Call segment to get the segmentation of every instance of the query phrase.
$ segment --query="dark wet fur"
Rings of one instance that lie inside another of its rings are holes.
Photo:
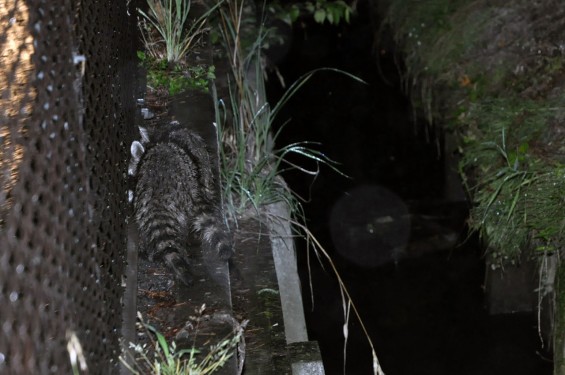
[[[141,247],[147,254],[150,260],[162,259],[178,278],[187,285],[191,283],[190,266],[187,253],[188,243],[194,234],[199,238],[206,256],[216,256],[225,260],[229,259],[234,252],[231,237],[223,220],[214,165],[211,156],[203,139],[191,130],[180,125],[162,125],[150,134],[141,129],[142,141],[132,144],[132,159],[129,172],[134,177],[134,213],[140,236]]]

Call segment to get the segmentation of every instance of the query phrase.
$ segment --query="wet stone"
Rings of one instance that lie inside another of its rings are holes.
[[[239,231],[236,236],[236,250],[231,269],[231,277],[234,312],[237,319],[249,319],[245,337],[245,375],[291,374],[291,370],[287,357],[287,352],[282,311],[269,234],[267,226],[262,222],[252,219],[239,223]]]
[[[289,357],[292,364],[292,371],[293,375],[320,375],[324,374],[324,369],[321,360],[321,354],[317,342],[313,341],[306,342],[297,342],[288,345]]]

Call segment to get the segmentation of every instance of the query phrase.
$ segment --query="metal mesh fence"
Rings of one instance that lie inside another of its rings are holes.
[[[121,304],[127,210],[125,178],[127,153],[135,111],[135,20],[133,4],[126,0],[0,0],[0,326],[0,374],[72,374],[69,353],[77,352],[80,360],[80,345],[90,374],[109,374],[117,372],[122,308]]]

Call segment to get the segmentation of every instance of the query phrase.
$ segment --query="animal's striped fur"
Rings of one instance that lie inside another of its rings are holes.
[[[173,123],[169,125],[164,125],[150,132],[144,128],[140,128],[141,141],[134,141],[131,146],[132,158],[128,172],[134,178],[135,188],[133,197],[134,213],[140,236],[141,245],[150,258],[163,258],[167,264],[184,283],[190,283],[188,258],[186,252],[192,232],[200,238],[203,250],[209,255],[218,256],[222,259],[227,259],[233,254],[233,245],[222,215],[215,167],[211,156],[203,139],[191,129]]]

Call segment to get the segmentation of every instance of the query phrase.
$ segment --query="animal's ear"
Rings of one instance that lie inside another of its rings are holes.
[[[128,175],[133,176],[135,175],[137,170],[137,166],[145,150],[144,149],[143,145],[138,141],[133,141],[130,148],[131,156],[132,156],[128,167]]]
[[[142,143],[148,143],[149,141],[149,133],[147,129],[148,128],[146,128],[139,126],[140,136],[141,134]],[[133,147],[133,144],[132,145]]]
[[[139,161],[139,160],[144,152],[145,151],[143,145],[138,141],[133,141],[131,145],[130,151],[133,159],[137,161]]]

